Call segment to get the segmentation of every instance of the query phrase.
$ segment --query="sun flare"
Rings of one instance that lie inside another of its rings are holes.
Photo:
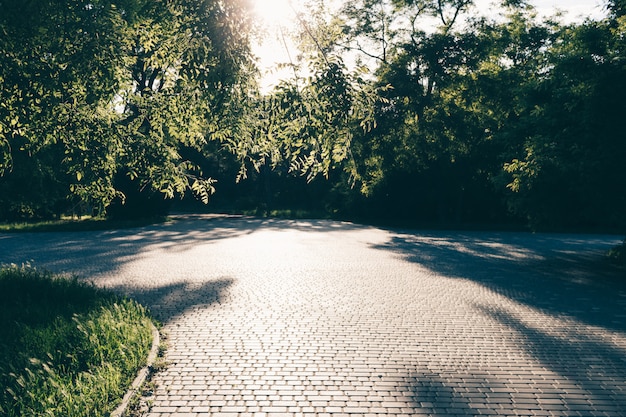
[[[270,29],[274,29],[280,27],[290,29],[294,25],[296,18],[296,11],[298,8],[298,1],[294,0],[256,0],[254,3],[254,12],[262,21],[262,23]]]
[[[304,10],[303,0],[257,0],[252,2],[254,13],[258,19],[264,34],[255,47],[255,51],[262,74],[261,82],[263,90],[267,90],[281,79],[291,75],[291,71],[276,66],[291,62],[297,53],[297,49],[291,36],[296,30],[298,23],[297,15]]]

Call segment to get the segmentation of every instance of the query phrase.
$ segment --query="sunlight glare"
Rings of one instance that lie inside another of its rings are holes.
[[[296,18],[294,8],[296,5],[293,0],[256,0],[254,3],[254,9],[255,13],[270,30],[280,27],[289,30],[293,27]]]
[[[262,90],[267,91],[281,79],[286,78],[290,75],[290,71],[284,68],[280,69],[277,65],[290,62],[298,51],[291,36],[297,29],[297,14],[303,10],[303,0],[255,0],[254,5],[254,11],[265,34],[259,41],[255,49],[263,75],[261,80]]]
[[[292,36],[297,32],[299,24],[298,15],[303,13],[306,19],[306,4],[311,3],[307,0],[249,0],[263,35],[255,41],[253,48],[261,73],[261,87],[264,92],[268,91],[282,79],[292,76],[292,70],[285,68],[284,64],[292,62],[299,52]],[[564,18],[565,22],[581,21],[586,17],[600,19],[606,16],[606,11],[601,5],[605,0],[530,0],[541,17],[554,16],[555,8],[565,12]],[[475,0],[474,12],[483,15],[496,17],[501,10],[496,7],[496,0]],[[333,10],[338,10],[347,0],[329,0],[324,3]]]

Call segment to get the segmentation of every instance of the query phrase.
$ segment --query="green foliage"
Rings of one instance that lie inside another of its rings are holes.
[[[562,28],[550,49],[545,52],[549,70],[542,76],[527,82],[521,96],[524,101],[515,121],[508,126],[518,137],[518,150],[511,161],[503,166],[512,179],[508,186],[515,193],[510,196],[511,208],[528,217],[534,227],[571,227],[586,228],[609,227],[618,230],[626,225],[623,215],[626,205],[624,194],[617,191],[626,185],[626,174],[621,167],[626,156],[626,144],[623,139],[624,123],[621,116],[624,106],[622,99],[625,93],[622,35],[613,21],[603,21]]]
[[[108,293],[77,281],[56,277],[28,267],[9,266],[0,270],[0,300],[3,306],[0,321],[5,336],[0,343],[0,386],[4,387],[0,395],[0,411],[7,416],[39,415],[62,416],[104,416],[111,412],[122,397],[137,371],[145,362],[151,342],[151,322],[143,308],[130,300],[120,299]]]
[[[501,204],[489,183],[493,173],[502,167],[495,159],[500,149],[491,139],[498,123],[489,107],[489,94],[483,91],[479,74],[489,57],[491,41],[483,40],[480,35],[480,22],[464,27],[465,31],[456,30],[456,26],[468,8],[471,2],[394,2],[383,7],[375,30],[369,32],[373,27],[364,13],[355,13],[354,6],[347,6],[346,21],[359,30],[349,30],[346,42],[366,57],[376,57],[378,65],[373,82],[381,88],[382,99],[376,105],[374,129],[355,135],[351,151],[355,161],[361,190],[369,199],[368,205],[376,211],[371,214],[405,218],[413,221],[420,216],[425,221],[441,221],[494,220],[483,208],[491,204],[496,211]],[[361,45],[371,44],[377,37],[385,46],[385,53],[364,51]],[[440,25],[435,31],[421,28],[420,23],[429,24],[433,15],[439,19]]]
[[[625,24],[623,1],[607,0],[607,19],[566,25],[556,18],[541,21],[527,1],[501,0],[504,16],[496,20],[481,16],[471,0],[348,1],[338,13],[332,14],[323,2],[311,2],[306,14],[299,14],[297,37],[300,53],[287,64],[295,73],[266,96],[256,90],[249,40],[252,25],[245,0],[118,0],[43,2],[6,0],[0,21],[2,61],[0,83],[0,219],[46,218],[72,211],[126,217],[165,214],[170,207],[163,199],[187,194],[206,204],[212,197],[216,181],[206,174],[226,172],[239,180],[249,177],[259,186],[241,186],[268,211],[274,185],[297,184],[286,179],[288,175],[302,175],[310,184],[319,176],[331,182],[319,195],[347,211],[371,207],[373,212],[447,222],[483,222],[522,221],[534,228],[625,229],[625,174],[621,166],[626,154],[623,137]],[[221,176],[220,187],[230,182]]]
[[[184,1],[104,0],[87,2],[76,0],[67,2],[6,0],[2,2],[3,12],[0,18],[0,51],[3,57],[0,69],[0,185],[10,204],[0,216],[8,219],[29,216],[49,217],[53,207],[72,196],[95,213],[103,213],[114,199],[125,200],[114,179],[121,173],[135,181],[137,190],[156,191],[169,199],[192,188],[203,201],[212,191],[212,182],[198,169],[193,161],[184,160],[178,152],[183,145],[202,150],[208,141],[233,139],[234,117],[241,105],[234,92],[249,84],[251,63],[249,44],[250,23],[246,2],[238,0],[219,2],[203,0]],[[31,170],[42,173],[29,179],[22,173]],[[31,193],[23,196],[17,190],[26,185]]]
[[[375,104],[383,99],[379,93],[382,89],[373,85],[367,80],[368,72],[364,66],[349,71],[336,44],[342,33],[339,21],[328,14],[327,10],[320,3],[309,9],[307,16],[299,15],[300,30],[297,39],[301,52],[297,62],[289,63],[295,74],[293,79],[283,81],[268,95],[251,97],[248,127],[252,126],[250,141],[239,143],[233,151],[242,163],[239,179],[247,178],[250,165],[258,173],[262,173],[265,166],[279,172],[304,176],[309,184],[317,177],[330,178],[334,171],[346,171],[350,184],[357,180],[356,163],[351,153],[354,136],[372,129],[375,123]]]
[[[370,197],[370,206],[388,203],[381,211],[442,221],[458,220],[505,221],[504,202],[514,216],[526,220],[534,228],[622,229],[626,226],[623,190],[626,180],[620,164],[626,154],[621,136],[624,105],[623,27],[617,3],[610,2],[609,8],[613,13],[608,20],[564,26],[556,20],[539,21],[532,8],[524,2],[504,2],[508,15],[504,21],[491,21],[485,18],[470,18],[471,1],[431,2],[362,2],[347,5],[343,10],[344,36],[335,43],[357,53],[376,65],[375,85],[388,87],[379,91],[385,100],[378,101],[372,131],[353,133],[350,150],[362,191]],[[424,29],[430,16],[438,17],[439,27]],[[501,214],[484,215],[491,207]]]
[[[276,92],[273,104],[279,113],[277,117],[282,122],[267,132],[268,139],[276,139],[282,150],[282,156],[288,161],[290,171],[301,173],[311,180],[318,175],[328,177],[330,170],[348,158],[353,128],[358,121],[354,118],[359,112],[355,105],[355,95],[359,93],[354,90],[355,84],[351,82],[342,62],[317,62],[312,76],[304,87],[298,90],[296,85],[283,84]],[[274,148],[276,145],[269,143],[270,147]]]
[[[77,0],[69,4],[50,1],[4,1],[0,24],[0,49],[3,58],[0,73],[0,141],[4,149],[0,172],[0,182],[3,190],[11,196],[9,214],[18,217],[23,214],[45,215],[44,205],[50,210],[67,195],[70,168],[64,161],[68,142],[81,132],[90,131],[98,132],[97,126],[106,125],[108,120],[100,118],[117,84],[114,74],[118,42],[114,35],[118,30],[120,22],[111,5],[95,2],[89,6]],[[36,174],[30,178],[24,172],[32,171]],[[28,190],[25,195],[19,191],[22,187]]]

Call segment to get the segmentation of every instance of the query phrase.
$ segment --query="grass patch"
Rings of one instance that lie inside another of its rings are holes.
[[[60,277],[28,267],[6,266],[0,269],[0,325],[3,333],[0,344],[0,415],[9,417],[20,416],[106,416],[118,405],[139,369],[145,365],[152,341],[151,320],[143,307],[136,303],[77,280]]]
[[[81,219],[63,218],[56,220],[33,222],[7,223],[0,224],[0,232],[12,233],[29,232],[54,232],[77,231],[89,231],[119,229],[139,227],[160,223],[168,221],[168,217],[162,217],[134,220],[112,220],[104,218],[99,218],[85,217]]]

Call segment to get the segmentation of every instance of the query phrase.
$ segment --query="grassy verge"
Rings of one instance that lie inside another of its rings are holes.
[[[130,300],[120,298],[110,293],[73,279],[67,279],[26,267],[7,266],[0,269],[0,326],[3,334],[0,340],[0,416],[105,416],[115,409],[138,371],[145,363],[151,344],[151,320],[143,307]]]
[[[14,233],[25,232],[45,232],[68,231],[85,231],[104,230],[128,228],[139,227],[153,224],[166,222],[167,218],[163,217],[135,220],[111,220],[103,218],[96,218],[86,217],[81,219],[63,218],[59,220],[55,220],[36,222],[6,223],[0,223],[0,232]]]

